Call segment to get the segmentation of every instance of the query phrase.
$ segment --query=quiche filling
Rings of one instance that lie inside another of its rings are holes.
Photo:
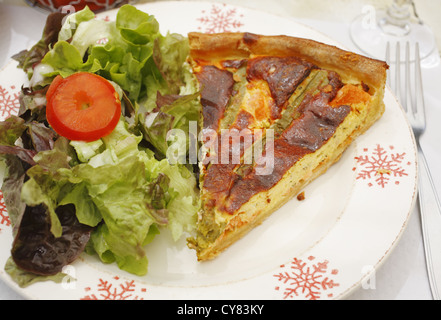
[[[191,247],[200,252],[207,248],[225,232],[225,228],[231,228],[232,220],[239,209],[257,195],[272,189],[299,160],[317,151],[331,138],[350,112],[355,102],[370,102],[369,87],[363,84],[345,84],[336,72],[323,69],[305,60],[294,57],[266,56],[251,56],[247,59],[213,61],[193,60],[193,67],[201,89],[201,101],[203,108],[203,129],[216,131],[219,148],[226,146],[220,144],[223,130],[236,129],[241,132],[251,132],[259,128],[263,133],[250,144],[241,143],[240,163],[222,162],[220,158],[223,150],[216,155],[210,154],[211,159],[216,158],[216,163],[202,163],[200,179],[201,195],[201,213],[196,237],[189,241]],[[258,174],[259,160],[254,158],[251,163],[246,163],[245,157],[258,144],[263,145],[265,154],[269,132],[271,132],[271,171],[266,174]],[[234,144],[230,140],[229,153]]]

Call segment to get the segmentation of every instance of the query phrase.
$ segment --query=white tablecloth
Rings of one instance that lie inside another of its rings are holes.
[[[432,298],[429,286],[425,263],[419,216],[415,211],[401,240],[375,275],[375,285],[369,289],[358,289],[348,299],[372,299],[383,300],[404,299],[416,300]],[[378,4],[377,0],[365,1],[359,0],[351,1],[351,6],[344,0],[320,1],[320,7],[313,7],[318,4],[318,0],[255,0],[235,1],[231,0],[224,2],[263,10],[285,16],[289,16],[301,23],[307,24],[334,39],[353,51],[357,51],[350,38],[348,30],[348,24],[351,18],[360,13],[363,3]],[[33,44],[40,39],[46,16],[43,12],[24,6],[22,1],[18,1],[18,5],[10,4],[15,1],[2,0],[0,4],[0,67],[6,63],[11,55]],[[427,131],[422,140],[422,144],[429,162],[438,192],[441,198],[441,149],[440,145],[441,137],[441,102],[441,65],[438,51],[426,60],[423,72],[428,123]],[[417,0],[417,5],[421,17],[433,21],[432,27],[437,35],[441,35],[441,27],[432,16],[428,0]],[[10,288],[0,279],[0,299],[24,299]],[[430,1],[431,6],[440,6]]]

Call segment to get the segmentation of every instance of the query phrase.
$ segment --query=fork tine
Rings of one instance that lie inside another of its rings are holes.
[[[409,115],[410,114],[414,113],[415,109],[415,103],[412,99],[413,95],[412,96],[411,80],[410,59],[411,61],[410,54],[410,43],[408,42],[406,43],[405,62],[405,92],[403,95],[403,107],[406,111]]]
[[[425,105],[423,93],[423,86],[421,66],[420,57],[419,45],[420,44],[416,43],[415,56],[415,103],[416,109],[415,111],[417,115],[421,120],[425,121]]]
[[[430,171],[420,143],[420,137],[425,131],[425,112],[423,88],[419,44],[415,44],[415,68],[412,79],[415,84],[415,92],[412,96],[410,85],[411,80],[410,73],[410,45],[406,44],[406,59],[405,64],[406,82],[405,87],[406,93],[406,105],[410,96],[413,104],[406,113],[414,134],[416,144],[418,151],[419,171],[418,189],[419,209],[421,217],[422,230],[427,269],[429,278],[429,282],[434,299],[439,299],[440,286],[441,280],[441,260],[439,256],[441,245],[438,235],[441,228],[441,205],[438,198]],[[400,71],[401,65],[400,60],[399,45],[397,42],[396,76],[398,84],[396,84],[397,94],[397,98],[404,98],[398,94],[401,92],[401,85],[399,82]],[[402,102],[403,108],[405,104]]]
[[[386,63],[389,65],[391,65],[390,52],[390,42],[387,42],[386,49]],[[391,89],[392,80],[391,82],[390,69],[389,67],[387,70],[387,84]]]
[[[418,125],[423,131],[425,127],[425,113],[423,88],[419,44],[415,43],[415,57],[411,57],[410,43],[406,42],[404,53],[404,59],[402,59],[401,44],[397,41],[395,48],[395,59],[394,63],[395,67],[395,79],[392,78],[388,72],[388,83],[390,87],[393,82],[394,87],[393,90],[396,96],[408,118],[412,123],[413,130]],[[386,61],[389,65],[391,58],[391,44],[387,42],[386,49]],[[415,63],[415,67],[412,71],[411,64]],[[402,79],[403,71],[404,73],[404,78]]]
[[[400,60],[401,62],[401,55],[400,42],[397,42],[396,47],[396,58],[395,63],[396,67],[395,78],[395,93],[398,99],[400,99],[402,106],[403,104],[401,93],[401,65]]]

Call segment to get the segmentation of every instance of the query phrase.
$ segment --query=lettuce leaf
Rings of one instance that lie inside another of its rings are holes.
[[[5,199],[14,212],[14,225],[20,226],[19,220],[26,207],[44,206],[48,214],[50,231],[56,237],[60,237],[64,232],[57,214],[57,208],[73,204],[79,223],[94,228],[88,247],[88,252],[96,252],[103,262],[116,262],[121,269],[140,275],[147,273],[148,260],[143,249],[159,232],[159,227],[170,228],[173,239],[178,240],[184,232],[192,232],[196,222],[198,206],[198,196],[195,176],[183,165],[170,165],[167,159],[157,160],[153,151],[143,148],[143,136],[132,133],[131,127],[122,115],[114,132],[103,138],[92,142],[70,141],[56,135],[41,124],[34,122],[26,123],[22,118],[12,117],[0,125],[0,141],[8,147],[13,147],[14,142],[26,133],[32,153],[32,165],[25,171],[22,160],[18,156],[4,155],[9,161],[8,168],[12,171],[5,181]]]
[[[46,77],[53,77],[58,74],[64,77],[68,76],[76,72],[81,71],[97,73],[117,83],[128,95],[132,101],[136,101],[141,97],[145,97],[147,93],[147,79],[151,71],[153,48],[155,39],[160,36],[158,23],[154,17],[143,12],[130,5],[124,5],[118,11],[116,21],[96,20],[88,7],[67,18],[60,32],[58,41],[44,57],[41,62],[52,67],[55,71],[45,74]]]
[[[47,53],[41,62],[44,64],[50,65],[55,71],[50,74],[52,75],[56,75],[58,74],[64,77],[70,76],[72,74],[83,69],[84,64],[80,52],[72,45],[66,41],[58,41],[55,45],[52,50]]]
[[[121,269],[140,275],[147,273],[148,261],[143,248],[157,233],[158,226],[170,228],[176,241],[185,232],[191,232],[195,224],[198,208],[197,204],[196,181],[191,172],[183,166],[171,166],[167,160],[157,161],[151,152],[146,152],[138,146],[142,138],[129,132],[127,124],[122,118],[116,129],[108,136],[102,139],[102,146],[97,144],[91,148],[91,143],[73,143],[77,152],[83,153],[81,149],[94,150],[94,155],[86,162],[69,169],[58,172],[67,178],[73,187],[59,203],[63,205],[71,203],[75,205],[79,221],[85,225],[96,226],[102,222],[92,235],[88,252],[95,251],[103,262],[116,262]]]
[[[186,60],[189,53],[188,39],[179,34],[167,33],[165,36],[159,33],[159,25],[154,17],[129,5],[119,8],[115,22],[92,19],[88,11],[76,13],[74,17],[69,17],[62,29],[59,40],[41,62],[49,65],[55,70],[45,76],[54,76],[59,74],[65,77],[78,71],[84,71],[96,73],[114,82],[125,92],[132,103],[140,106],[140,112],[135,115],[135,122],[139,124],[138,128],[161,156],[166,158],[168,149],[172,144],[176,149],[188,152],[189,145],[183,139],[189,140],[189,121],[198,121],[201,108],[196,80]],[[181,130],[185,137],[167,135],[173,129]],[[164,99],[158,102],[158,97],[177,97],[164,104]],[[105,45],[96,42],[101,38],[107,38]],[[182,163],[185,159],[178,160]]]
[[[201,106],[199,102],[199,92],[184,96],[177,96],[166,98],[159,96],[157,103],[158,107],[151,112],[147,112],[139,116],[141,124],[141,129],[146,140],[150,142],[161,155],[169,157],[167,158],[174,163],[187,163],[186,156],[189,149],[190,127],[191,122],[198,124],[199,115],[201,110]],[[165,100],[164,104],[158,103]],[[172,155],[175,151],[178,155]],[[184,159],[178,159],[178,157],[184,157]]]
[[[125,5],[117,12],[116,26],[120,31],[122,37],[128,42],[135,45],[144,45],[152,43],[159,34],[159,25],[157,21],[153,16],[141,11],[130,5]]]
[[[23,119],[16,116],[12,115],[4,121],[0,123],[0,145],[13,146],[18,138],[19,138],[26,129],[25,121]]]
[[[62,283],[64,279],[64,281],[70,281],[75,280],[67,274],[60,272],[55,275],[51,276],[44,276],[38,275],[34,273],[25,271],[18,267],[11,256],[6,262],[5,266],[5,270],[11,277],[21,288],[25,288],[35,283],[39,282],[48,281],[50,280],[56,283]]]
[[[42,59],[49,50],[52,45],[58,41],[58,36],[61,29],[63,20],[66,14],[55,12],[48,15],[41,39],[29,50],[24,50],[13,56],[14,59],[18,61],[19,64],[18,67],[23,69],[27,73],[29,78],[33,75],[33,69],[34,65],[40,63]]]
[[[190,121],[198,121],[200,109],[199,96],[195,79],[186,61],[188,53],[188,39],[176,34],[161,35],[155,18],[129,5],[119,8],[115,22],[96,19],[88,8],[71,15],[32,51],[19,56],[20,66],[30,73],[42,72],[34,78],[35,86],[22,89],[20,116],[11,118],[0,124],[0,153],[7,164],[7,175],[2,190],[10,212],[14,217],[14,228],[20,228],[20,219],[27,207],[45,207],[49,230],[55,238],[63,235],[63,226],[56,211],[61,207],[74,208],[79,223],[93,229],[86,252],[96,253],[104,263],[117,263],[121,269],[140,275],[147,273],[148,263],[143,247],[152,241],[162,228],[170,228],[173,239],[178,240],[185,232],[192,232],[195,226],[199,206],[196,178],[186,165],[172,164],[165,158],[170,143],[166,132],[171,129],[180,129],[188,140]],[[96,73],[113,82],[123,101],[123,112],[119,123],[110,135],[93,142],[70,141],[57,135],[47,124],[45,116],[45,94],[47,86],[56,75],[66,77],[79,71]],[[39,68],[32,69],[31,62],[40,63]],[[156,114],[160,114],[153,122],[147,122]],[[183,141],[184,151],[188,151],[185,140]]]
[[[81,23],[94,19],[95,15],[92,10],[91,10],[86,6],[84,9],[69,15],[63,20],[65,22],[61,26],[58,35],[58,40],[67,41],[71,39]]]
[[[171,166],[166,160],[158,161],[149,153],[137,147],[141,139],[127,131],[125,122],[121,120],[118,128],[101,143],[106,148],[91,148],[96,151],[89,161],[70,168],[62,166],[56,169],[45,170],[40,162],[27,171],[29,178],[24,184],[21,193],[22,199],[30,206],[44,205],[48,210],[51,221],[51,232],[56,236],[61,236],[61,227],[55,212],[57,207],[71,204],[75,206],[76,216],[81,224],[97,228],[93,232],[89,246],[89,252],[95,251],[104,262],[116,262],[121,269],[140,275],[147,273],[148,261],[143,248],[148,243],[153,240],[153,236],[158,233],[158,226],[169,227],[172,231],[173,237],[176,241],[185,231],[192,231],[196,220],[197,208],[196,180],[185,167]],[[76,151],[85,148],[90,149],[90,143],[74,143]],[[111,154],[111,160],[102,160]],[[53,151],[39,152],[43,154]]]
[[[58,41],[44,57],[41,62],[52,67],[55,71],[45,74],[46,77],[53,77],[58,74],[64,77],[79,71],[83,71],[97,73],[115,82],[127,93],[132,102],[144,100],[147,105],[151,107],[156,98],[156,92],[160,91],[162,94],[195,93],[196,84],[185,61],[189,51],[188,39],[178,34],[168,34],[164,36],[160,34],[158,21],[153,16],[141,11],[130,5],[124,5],[118,10],[116,21],[108,21],[93,19],[90,9],[86,8],[68,17],[61,29]]]

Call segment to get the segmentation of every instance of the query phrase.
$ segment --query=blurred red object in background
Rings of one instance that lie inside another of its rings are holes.
[[[87,5],[91,10],[95,12],[109,9],[117,7],[127,3],[132,3],[135,1],[125,0],[25,0],[28,4],[34,7],[38,7],[46,9],[53,12],[60,11],[64,8],[74,9],[76,11],[83,9]]]

